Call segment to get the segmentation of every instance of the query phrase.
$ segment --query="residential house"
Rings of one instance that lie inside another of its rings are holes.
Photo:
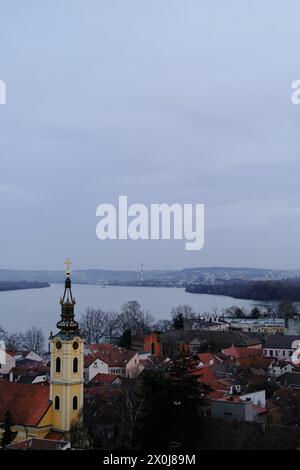
[[[268,370],[268,374],[272,376],[273,377],[278,377],[288,372],[290,372],[294,371],[295,368],[294,367],[290,362],[282,361],[275,361],[277,362],[272,362],[269,366]]]
[[[278,360],[290,360],[294,352],[300,345],[300,335],[281,335],[269,335],[266,339],[263,349],[264,356],[270,358],[274,358]]]
[[[284,320],[275,318],[265,318],[255,319],[248,318],[244,319],[226,319],[229,324],[231,329],[238,330],[245,332],[261,333],[268,334],[280,334],[284,332]]]
[[[105,384],[116,385],[120,385],[121,383],[121,378],[119,375],[111,374],[106,374],[98,373],[97,375],[93,377],[93,379],[88,383],[91,385],[96,385],[101,384],[99,385]]]
[[[256,394],[250,394],[242,396],[228,396],[221,398],[211,399],[211,417],[220,418],[227,420],[258,422],[265,422],[267,410],[265,407],[265,399],[262,391],[257,397]]]
[[[233,345],[232,344],[230,348],[226,348],[222,350],[222,354],[227,358],[229,358],[233,360],[236,366],[237,365],[241,365],[241,360],[248,358],[259,357],[263,355],[262,349],[237,347]]]
[[[95,345],[93,344],[86,345],[85,349],[84,366],[85,381],[90,382],[98,373],[105,374],[111,374],[123,376],[132,376],[138,373],[139,357],[137,352],[132,351],[109,344],[105,343]]]
[[[41,363],[45,362],[44,361],[43,357],[33,351],[21,351],[19,352],[15,352],[14,355],[17,363],[20,363],[26,360],[29,361],[33,361]]]
[[[247,348],[253,348],[260,349],[262,346],[262,341],[256,335],[249,333],[245,333],[237,331],[220,331],[186,330],[173,330],[162,333],[162,351],[164,355],[175,355],[182,351],[187,351],[195,354],[199,352],[204,352],[208,351],[214,353],[214,352],[218,353],[223,349],[235,345],[236,347]]]
[[[16,361],[14,353],[3,350],[1,351],[0,370],[0,378],[4,378],[4,377],[9,375],[11,371],[16,365]]]

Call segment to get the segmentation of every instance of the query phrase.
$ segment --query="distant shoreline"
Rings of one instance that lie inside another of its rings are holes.
[[[0,281],[0,292],[16,291],[20,290],[35,289],[39,289],[43,288],[50,287],[50,284],[47,282],[40,282],[18,281]]]

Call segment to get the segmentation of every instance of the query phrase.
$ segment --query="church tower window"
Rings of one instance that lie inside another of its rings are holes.
[[[77,373],[78,371],[78,359],[76,356],[73,361],[73,373]]]
[[[77,396],[74,396],[73,399],[73,410],[77,410],[78,408],[78,400]]]
[[[55,405],[54,403],[55,410],[59,410],[60,408],[60,400],[59,396],[55,396]]]
[[[56,360],[56,372],[59,373],[61,372],[61,361],[60,357],[57,357]]]

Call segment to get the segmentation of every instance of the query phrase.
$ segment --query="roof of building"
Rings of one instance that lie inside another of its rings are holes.
[[[18,366],[12,369],[12,370],[14,373],[14,375],[31,375],[29,376],[38,375],[46,375],[50,373],[50,368],[45,366],[39,366],[35,367],[27,366]]]
[[[271,363],[269,367],[276,368],[274,367],[282,369],[289,365],[293,367],[294,367],[292,363],[289,361],[280,360],[276,360],[276,361]]]
[[[39,361],[31,359],[25,358],[21,360],[16,360],[17,366],[17,367],[30,368],[45,367],[45,365],[43,361]]]
[[[4,422],[6,412],[10,410],[13,423],[22,425],[33,426],[37,426],[40,421],[51,405],[49,398],[49,387],[41,385],[36,385],[22,384],[13,382],[9,382],[5,380],[0,380],[0,423]]]
[[[100,349],[100,351],[104,351],[107,350],[107,351],[111,350],[114,346],[110,343],[105,343],[95,344],[91,343],[85,345],[85,349],[88,349],[92,355],[93,354],[97,353]]]
[[[12,357],[14,357],[17,353],[13,351],[9,350],[4,351],[7,352],[5,353]]]
[[[237,359],[241,358],[245,358],[257,356],[261,356],[262,354],[262,349],[252,348],[243,348],[232,345],[230,348],[226,348],[222,350],[222,353],[226,355]]]
[[[31,438],[29,439],[23,440],[6,446],[6,450],[63,450],[69,445],[69,441],[57,440],[47,439]]]
[[[45,374],[35,374],[33,375],[21,375],[18,379],[18,383],[28,384],[32,384],[36,378],[37,379],[39,377],[45,377]]]
[[[201,362],[205,365],[211,365],[214,361],[214,357],[212,353],[198,353],[197,356],[200,361]]]
[[[227,390],[214,390],[210,392],[206,395],[207,400],[208,399],[217,399],[222,398],[227,394]]]
[[[88,383],[92,384],[105,383],[111,384],[115,382],[115,380],[119,378],[119,375],[113,374],[107,374],[99,373]]]
[[[256,410],[257,414],[263,414],[267,413],[267,409],[252,402],[253,401],[243,399],[239,396],[229,395],[231,396],[225,396],[218,398],[212,398],[212,401],[224,402],[237,404],[242,404],[247,405]]]
[[[291,349],[293,342],[298,340],[300,343],[300,336],[298,335],[286,335],[275,334],[271,335],[268,335],[265,342],[264,347],[265,348],[270,348],[287,349]]]
[[[40,357],[42,357],[39,354],[31,350],[21,350],[23,351],[18,351],[14,352],[14,355],[19,356],[23,358],[27,358],[28,355],[32,353]]]
[[[248,347],[262,344],[260,339],[252,333],[246,333],[239,331],[225,331],[181,330],[170,330],[162,334],[162,343],[173,342],[177,343],[184,342],[188,344],[193,341],[197,341],[203,344],[219,345],[223,345],[223,347],[228,347],[233,344],[238,347]]]
[[[92,351],[92,354],[86,355],[84,359],[85,367],[88,367],[95,362],[95,360],[99,359],[111,367],[125,367],[128,362],[137,354],[137,352],[118,347],[111,344],[104,343],[96,345],[89,345],[87,346],[90,351]]]
[[[236,395],[230,395],[228,396],[224,396],[220,398],[214,399],[213,400],[226,402],[233,403],[241,403],[246,404],[244,403],[249,403],[248,401],[244,400],[241,399],[240,396]]]
[[[208,384],[215,381],[216,380],[215,375],[212,369],[208,366],[204,366],[204,367],[192,371],[192,375],[193,375],[197,376],[200,381]]]
[[[239,362],[240,366],[245,368],[258,369],[268,369],[268,368],[272,362],[272,359],[263,357],[264,356],[253,356],[249,357],[241,358]]]

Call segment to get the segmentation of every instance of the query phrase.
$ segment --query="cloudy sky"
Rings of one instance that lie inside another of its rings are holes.
[[[163,0],[0,0],[0,78],[7,84],[7,105],[0,105],[0,208],[1,220],[0,243],[0,268],[61,269],[66,256],[72,257],[74,268],[108,268],[135,269],[143,262],[146,269],[213,265],[300,268],[300,106],[291,104],[291,81],[300,79],[299,26],[300,5],[298,1],[264,0]],[[205,203],[205,249],[197,252],[186,252],[182,241],[101,241],[96,238],[96,206],[102,202],[116,203],[120,194],[128,195],[129,203]]]

